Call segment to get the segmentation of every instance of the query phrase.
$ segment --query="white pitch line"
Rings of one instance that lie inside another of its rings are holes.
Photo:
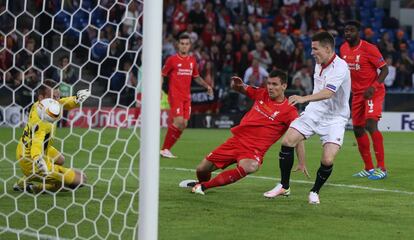
[[[405,194],[410,195],[414,195],[414,192],[405,191],[399,190],[388,189],[374,188],[364,186],[354,185],[340,184],[330,183],[326,183],[325,185],[337,187],[347,188],[356,189],[360,189],[379,192],[387,192]],[[182,168],[168,167],[160,167],[160,169],[165,170],[185,171],[190,172],[195,172],[195,170],[193,169]],[[280,181],[280,178],[275,178],[271,177],[261,176],[248,175],[247,177],[249,178],[260,179],[276,181]],[[305,184],[314,184],[314,182],[302,180],[290,180],[291,182]]]
[[[62,238],[58,238],[54,236],[43,234],[35,233],[37,232],[28,231],[17,229],[5,227],[0,226],[0,232],[6,231],[4,232],[9,232],[21,235],[32,237],[36,237],[37,239],[54,240],[68,240],[70,239]]]
[[[387,192],[405,194],[410,195],[414,195],[414,192],[400,190],[388,189],[375,188],[357,185],[340,184],[330,183],[326,183],[325,185],[337,187],[356,189],[360,189],[379,192]],[[193,169],[184,168],[172,167],[160,167],[160,170],[171,170],[180,171],[195,172],[195,170]],[[248,175],[247,177],[249,178],[260,179],[276,181],[280,181],[280,178],[275,178],[271,177],[261,176]],[[91,167],[85,169],[94,170],[98,169],[103,170],[108,170],[112,171],[117,169],[120,170],[130,170],[130,168],[102,168]],[[291,180],[291,182],[305,184],[314,184],[314,182],[302,180]],[[138,168],[133,168],[133,170],[138,170]],[[5,168],[11,170],[14,168]],[[0,171],[4,170],[6,169],[0,169]],[[212,174],[218,174],[216,173],[212,172],[214,173]]]

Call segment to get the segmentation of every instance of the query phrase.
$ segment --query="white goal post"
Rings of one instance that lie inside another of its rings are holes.
[[[143,85],[142,114],[141,137],[141,144],[140,173],[139,215],[138,234],[139,239],[157,240],[158,222],[159,168],[160,123],[160,94],[161,84],[160,80],[161,66],[162,24],[162,8],[163,10],[162,0],[145,1],[144,8],[144,16],[146,16],[144,21],[143,40]]]

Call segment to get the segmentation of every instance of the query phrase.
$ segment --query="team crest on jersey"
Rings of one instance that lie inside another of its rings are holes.
[[[280,112],[279,111],[275,111],[271,116],[273,118],[275,118]]]

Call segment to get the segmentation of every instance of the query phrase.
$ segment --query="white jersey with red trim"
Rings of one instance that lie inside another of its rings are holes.
[[[310,116],[313,120],[317,121],[321,119],[326,119],[338,117],[342,117],[348,119],[350,114],[349,101],[351,86],[351,81],[350,72],[347,63],[339,57],[335,55],[327,65],[323,66],[320,64],[315,65],[313,94],[317,93],[324,89],[327,89],[334,92],[334,94],[331,98],[319,101],[311,102],[309,103],[304,112]]]

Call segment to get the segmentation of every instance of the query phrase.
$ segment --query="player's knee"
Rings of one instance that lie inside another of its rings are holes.
[[[365,128],[360,126],[355,126],[353,127],[354,133],[354,134],[357,138],[363,136],[365,133]]]
[[[322,164],[326,166],[330,166],[333,165],[334,159],[334,157],[329,157],[325,156],[321,161]]]
[[[196,169],[196,172],[199,173],[204,173],[208,171],[208,170],[202,163],[198,165]]]
[[[365,129],[370,133],[372,133],[378,130],[377,125],[377,121],[373,119],[368,119],[366,124]]]
[[[82,172],[77,171],[75,172],[76,174],[74,179],[68,186],[69,188],[74,189],[82,186],[87,183],[87,175]]]
[[[296,145],[296,143],[291,139],[287,137],[285,137],[284,139],[283,137],[282,144],[281,142],[282,146],[291,147],[295,147]]]
[[[186,127],[185,123],[183,120],[182,122],[180,122],[177,124],[177,128],[181,131],[183,131]]]
[[[251,160],[252,161],[248,161],[242,164],[241,166],[244,170],[246,174],[248,174],[253,173],[257,171],[259,167],[259,163],[257,161]]]
[[[62,165],[61,166],[63,165],[65,161],[65,157],[61,154],[55,159],[54,163],[58,165]]]

